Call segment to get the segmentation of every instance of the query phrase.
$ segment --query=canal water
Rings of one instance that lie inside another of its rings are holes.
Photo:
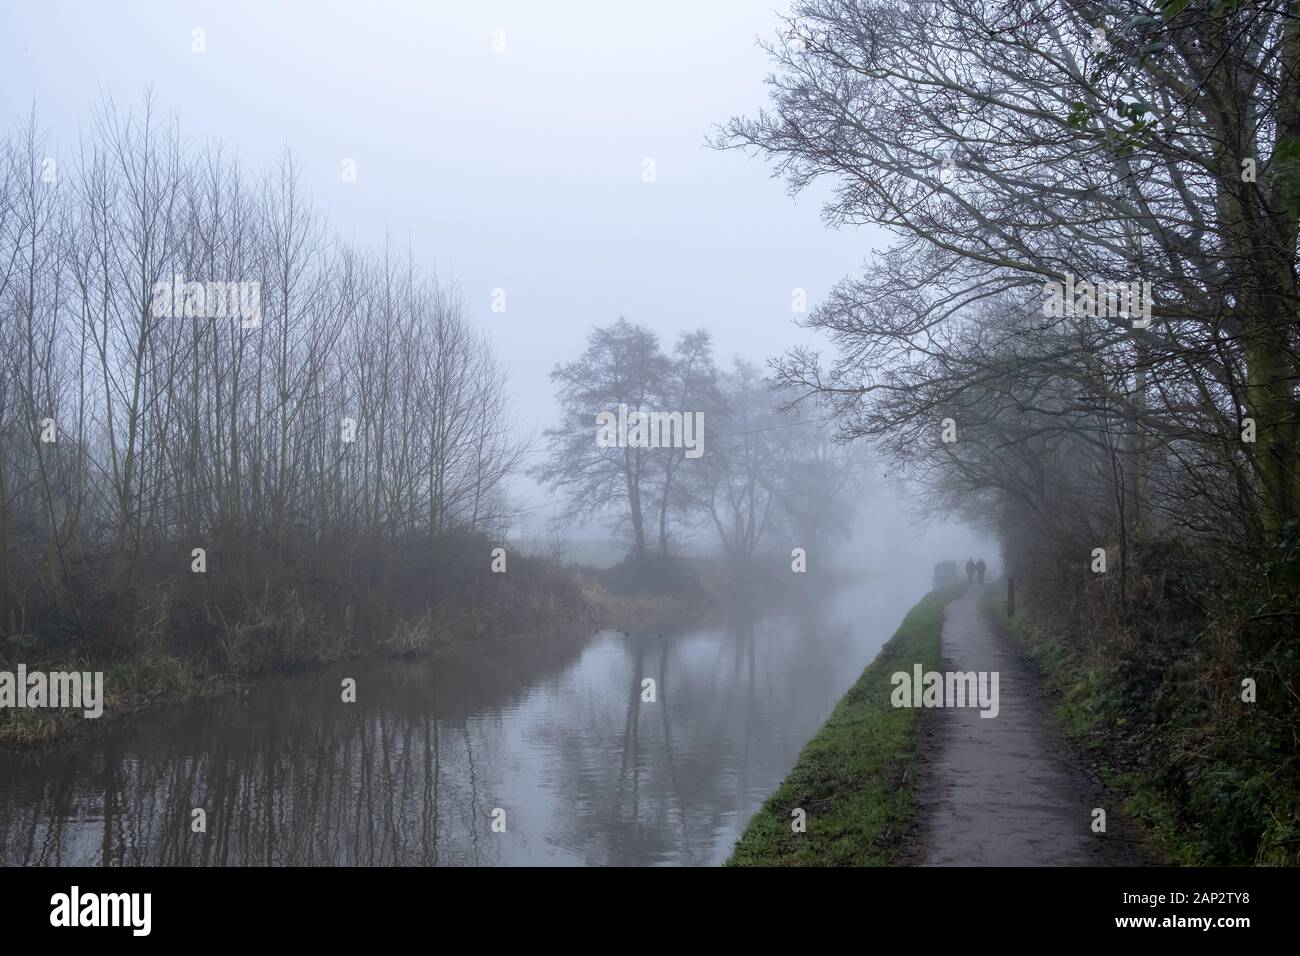
[[[359,662],[259,682],[247,694],[109,722],[85,736],[40,753],[0,753],[0,863],[7,865],[529,865],[534,864],[715,865],[725,860],[748,820],[792,766],[799,752],[929,584],[909,575],[905,583],[882,578],[761,618],[738,607],[720,615],[717,625],[671,634],[605,632],[468,645],[423,660]],[[356,703],[342,702],[343,678],[356,680]],[[192,832],[193,810],[206,814],[206,833]]]

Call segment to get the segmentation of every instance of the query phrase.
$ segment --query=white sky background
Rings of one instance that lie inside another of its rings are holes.
[[[656,329],[667,349],[681,330],[702,326],[713,331],[720,365],[736,353],[759,362],[812,335],[792,323],[791,290],[805,288],[812,306],[887,239],[881,231],[827,229],[820,220],[820,193],[792,199],[760,159],[704,147],[714,124],[765,105],[769,60],[756,41],[775,37],[781,5],[765,0],[563,0],[559,2],[111,2],[45,1],[6,6],[0,36],[0,114],[10,129],[36,102],[40,124],[52,134],[52,152],[72,160],[80,125],[104,91],[124,106],[137,106],[150,85],[163,112],[175,112],[194,143],[221,140],[259,171],[287,145],[301,160],[305,185],[340,235],[363,246],[380,246],[387,230],[425,266],[459,283],[474,321],[488,329],[509,371],[521,430],[533,436],[556,418],[550,368],[581,353],[589,329],[622,316]],[[507,312],[490,312],[491,289],[507,292]],[[356,159],[357,183],[341,182],[342,159]],[[192,29],[206,29],[206,53],[192,53]],[[642,160],[656,162],[657,183],[642,183]],[[506,53],[491,50],[496,28],[505,30]],[[542,492],[523,480],[518,490],[535,503]]]

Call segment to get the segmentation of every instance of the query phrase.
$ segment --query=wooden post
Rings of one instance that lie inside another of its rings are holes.
[[[1008,575],[1008,586],[1007,609],[1008,619],[1014,617],[1015,611],[1015,580],[1013,576]]]

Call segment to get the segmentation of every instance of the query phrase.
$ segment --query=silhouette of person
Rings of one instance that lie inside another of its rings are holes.
[[[974,576],[976,571],[976,564],[972,558],[968,558],[966,565],[966,572],[968,580],[968,585],[973,583]]]
[[[985,581],[986,565],[982,558],[975,564],[975,569],[977,573],[979,583],[983,585]]]

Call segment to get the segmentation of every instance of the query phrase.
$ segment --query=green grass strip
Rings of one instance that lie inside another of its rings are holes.
[[[878,866],[891,864],[899,853],[913,814],[912,787],[917,777],[919,709],[892,707],[890,675],[922,663],[924,670],[939,670],[944,606],[961,592],[954,588],[931,592],[909,612],[897,631],[838,704],[829,718],[804,748],[791,772],[752,818],[726,866]],[[798,808],[806,812],[806,832],[794,833],[792,812]]]

